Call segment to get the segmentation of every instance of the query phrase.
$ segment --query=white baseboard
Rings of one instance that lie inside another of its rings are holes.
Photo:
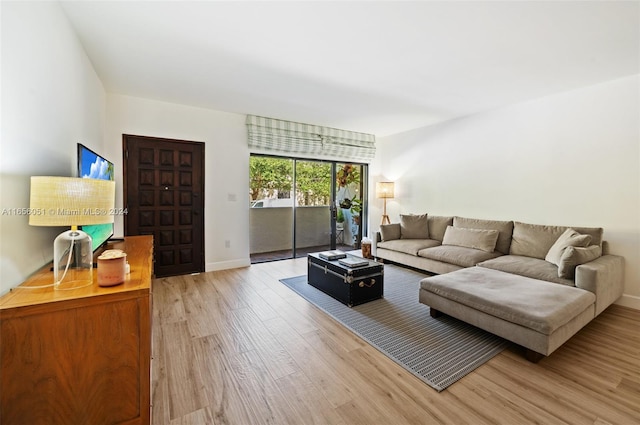
[[[640,310],[640,297],[636,296],[629,295],[623,294],[614,304],[635,309]]]
[[[251,265],[250,259],[249,258],[245,259],[239,259],[226,261],[207,263],[205,269],[206,272],[212,271],[232,269],[235,268],[247,267]]]

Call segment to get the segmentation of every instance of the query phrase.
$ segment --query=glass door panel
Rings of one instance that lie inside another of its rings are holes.
[[[295,160],[295,174],[296,204],[294,213],[295,229],[295,257],[304,257],[310,252],[317,252],[332,249],[331,199],[332,167],[331,162],[304,160]]]
[[[252,262],[268,261],[289,258],[293,258],[294,252],[293,240],[294,216],[293,212],[294,202],[293,184],[294,178],[294,159],[251,155],[250,160],[250,256]]]

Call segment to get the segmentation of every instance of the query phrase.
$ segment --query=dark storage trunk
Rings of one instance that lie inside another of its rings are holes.
[[[383,264],[373,261],[369,261],[369,265],[355,268],[350,268],[339,264],[338,260],[330,261],[323,259],[316,253],[308,254],[308,283],[350,307],[383,297]]]

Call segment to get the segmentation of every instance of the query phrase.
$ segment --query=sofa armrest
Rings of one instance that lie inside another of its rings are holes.
[[[624,258],[616,255],[603,255],[595,260],[576,267],[575,281],[576,287],[590,291],[596,295],[596,316],[599,314],[623,294],[624,286]]]
[[[378,231],[376,231],[372,242],[372,255],[375,259],[376,258],[377,248],[377,244],[382,241],[381,233]]]

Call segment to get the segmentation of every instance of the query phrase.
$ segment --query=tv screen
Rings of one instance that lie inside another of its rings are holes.
[[[78,143],[78,177],[85,178],[90,178],[106,180],[114,180],[114,164],[80,143]],[[92,249],[95,251],[108,241],[114,232],[114,226],[112,222],[111,224],[85,225],[81,227],[83,231],[90,235],[92,239]]]

